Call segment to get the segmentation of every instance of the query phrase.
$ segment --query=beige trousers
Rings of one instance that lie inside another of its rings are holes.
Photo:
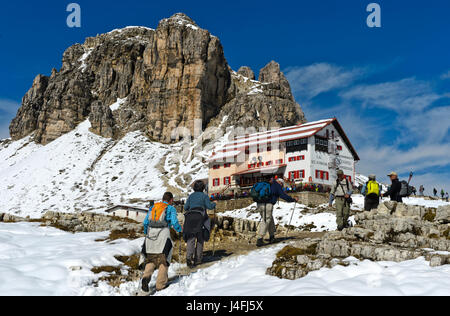
[[[148,255],[149,259],[144,271],[143,278],[151,278],[157,266],[159,269],[156,282],[156,290],[159,291],[165,288],[168,281],[168,268],[166,259],[164,254],[160,255]]]
[[[257,209],[260,213],[262,218],[260,224],[258,232],[258,238],[264,238],[264,237],[268,232],[270,236],[275,236],[276,228],[274,222],[273,213],[273,209],[274,205],[270,203],[258,203],[257,205]],[[265,213],[265,218],[264,216]]]

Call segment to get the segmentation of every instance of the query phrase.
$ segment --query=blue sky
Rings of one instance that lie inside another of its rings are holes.
[[[156,28],[158,21],[177,12],[185,12],[200,26],[221,39],[229,65],[236,70],[243,65],[250,66],[256,73],[271,60],[278,61],[290,81],[297,101],[301,104],[309,121],[336,116],[340,120],[362,159],[357,168],[364,173],[376,173],[380,179],[386,181],[385,175],[392,170],[399,171],[403,177],[412,170],[416,173],[414,184],[424,183],[429,193],[432,186],[450,188],[450,43],[449,39],[450,27],[450,2],[445,0],[409,1],[322,0],[318,1],[237,1],[223,2],[205,1],[45,1],[21,1],[1,3],[0,18],[0,123],[0,138],[8,137],[8,124],[15,114],[23,96],[30,87],[35,76],[40,73],[49,75],[53,67],[60,69],[63,50],[75,43],[82,43],[86,37],[131,25],[140,25]],[[381,28],[368,28],[366,7],[371,1],[381,5]],[[72,2],[81,5],[81,28],[68,28],[66,6]]]

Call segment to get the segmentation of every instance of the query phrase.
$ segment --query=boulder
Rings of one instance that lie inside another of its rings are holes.
[[[443,223],[450,223],[450,205],[444,205],[446,206],[441,206],[436,210],[436,214],[435,221],[437,221]]]

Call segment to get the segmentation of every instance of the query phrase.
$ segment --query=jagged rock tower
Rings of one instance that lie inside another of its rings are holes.
[[[167,143],[174,141],[172,131],[178,127],[184,127],[194,133],[194,122],[201,120],[203,129],[209,126],[250,126],[267,128],[298,124],[306,121],[302,111],[293,98],[289,84],[277,63],[271,62],[260,71],[259,81],[255,81],[254,73],[249,67],[242,67],[238,73],[233,72],[228,65],[219,39],[200,27],[182,12],[160,22],[156,30],[143,27],[129,27],[86,39],[84,44],[76,44],[67,49],[63,56],[62,68],[58,71],[53,69],[50,77],[41,75],[36,77],[31,88],[23,98],[22,105],[10,126],[10,134],[14,141],[33,133],[35,142],[46,144],[75,128],[81,122],[89,118],[92,132],[108,138],[119,138],[131,131],[141,130],[152,140]],[[120,107],[109,107],[119,101]]]

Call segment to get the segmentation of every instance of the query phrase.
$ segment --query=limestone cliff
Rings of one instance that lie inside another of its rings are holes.
[[[231,126],[256,127],[283,126],[302,123],[305,119],[300,107],[293,98],[289,84],[277,63],[272,62],[261,70],[259,81],[255,81],[253,70],[243,66],[238,73],[233,72],[228,65],[219,39],[200,27],[191,19],[180,12],[167,19],[163,19],[155,30],[144,27],[128,27],[86,39],[85,44],[76,44],[68,48],[63,55],[62,68],[58,71],[53,69],[51,76],[37,75],[30,89],[23,98],[22,105],[10,126],[10,133],[14,141],[33,133],[35,142],[46,144],[75,128],[81,122],[89,118],[91,125],[91,131],[104,137],[119,138],[131,131],[142,130],[150,139],[165,143],[173,142],[173,129],[184,126],[194,134],[194,122],[201,122],[202,128],[224,122],[223,127]]]

